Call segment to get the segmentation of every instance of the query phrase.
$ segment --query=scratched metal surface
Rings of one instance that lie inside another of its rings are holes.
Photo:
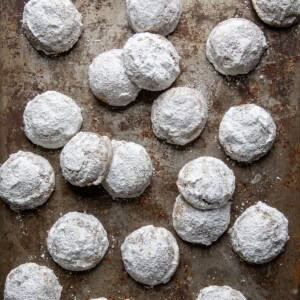
[[[151,130],[150,115],[151,105],[158,93],[141,92],[136,102],[125,109],[114,110],[98,102],[93,96],[88,86],[87,75],[88,66],[96,55],[109,49],[122,47],[128,38],[133,34],[127,24],[125,14],[125,0],[78,0],[74,2],[84,18],[84,32],[76,46],[68,53],[55,58],[48,58],[34,50],[21,32],[21,16],[25,1],[11,0],[1,0],[1,46],[0,163],[4,162],[10,154],[20,149],[34,152],[48,158],[56,171],[56,189],[50,200],[38,210],[16,214],[11,211],[1,202],[1,228],[0,283],[2,292],[6,275],[14,267],[30,261],[50,267],[54,270],[63,286],[62,299],[86,299],[103,296],[112,299],[160,299],[185,300],[194,299],[201,288],[210,285],[228,285],[239,290],[249,299],[257,300],[266,299],[299,299],[299,286],[300,266],[297,245],[299,250],[299,165],[300,161],[299,128],[299,65],[299,26],[286,29],[275,29],[262,24],[254,13],[250,1],[234,0],[185,0],[183,6],[183,13],[179,26],[169,38],[174,44],[182,58],[181,63],[182,72],[174,86],[186,85],[200,89],[204,86],[210,101],[209,121],[201,137],[186,148],[179,148],[163,143],[155,138]],[[290,238],[284,253],[276,260],[264,266],[252,266],[240,260],[230,247],[227,233],[208,249],[185,243],[176,235],[180,248],[181,260],[179,268],[170,283],[151,289],[146,288],[135,282],[125,273],[120,256],[120,246],[126,235],[143,225],[152,224],[165,227],[175,233],[171,225],[172,207],[178,192],[175,184],[178,172],[184,164],[201,155],[210,155],[226,161],[234,171],[237,179],[236,191],[234,197],[231,224],[245,208],[261,200],[279,209],[288,217]],[[59,166],[59,151],[49,151],[32,145],[25,137],[22,127],[22,115],[26,103],[36,95],[47,90],[57,90],[74,98],[83,109],[84,122],[83,130],[107,134],[116,139],[124,139],[143,144],[148,151],[156,167],[156,175],[151,185],[140,199],[129,202],[114,202],[102,188],[74,188],[63,180]],[[99,218],[108,231],[110,242],[109,251],[101,263],[91,271],[71,274],[54,263],[47,252],[45,242],[47,231],[62,214],[75,210],[90,213]],[[248,75],[234,80],[218,75],[205,58],[205,42],[211,29],[220,21],[235,16],[244,17],[253,21],[263,29],[269,44],[269,48],[257,69]],[[275,146],[269,155],[251,166],[242,167],[227,159],[217,143],[218,126],[222,116],[229,107],[240,103],[257,103],[271,112],[278,126],[278,136]]]

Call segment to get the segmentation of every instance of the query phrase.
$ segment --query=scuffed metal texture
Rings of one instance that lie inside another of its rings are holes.
[[[21,19],[24,1],[1,0],[1,40],[0,164],[4,162],[10,154],[22,149],[42,155],[50,161],[56,171],[56,189],[49,201],[37,210],[16,214],[1,202],[1,233],[0,280],[2,292],[6,276],[12,268],[30,261],[53,268],[64,288],[62,299],[86,299],[103,296],[111,299],[131,299],[184,300],[195,299],[200,289],[209,285],[228,285],[241,291],[248,299],[259,300],[265,299],[280,300],[299,299],[300,264],[297,249],[300,234],[299,201],[299,165],[300,161],[299,98],[299,25],[284,29],[277,29],[264,25],[254,13],[250,1],[234,0],[183,0],[183,13],[179,26],[169,38],[174,44],[180,55],[182,72],[174,86],[186,85],[205,91],[210,100],[209,121],[201,137],[185,148],[178,148],[161,142],[152,134],[150,118],[151,104],[158,94],[142,91],[136,102],[125,109],[112,109],[96,100],[88,87],[88,66],[97,54],[115,48],[120,48],[133,33],[127,24],[125,13],[125,0],[78,0],[74,3],[84,17],[84,32],[76,46],[68,53],[55,58],[47,58],[32,47],[21,32]],[[83,130],[106,134],[116,139],[123,139],[140,143],[148,150],[156,169],[156,175],[151,184],[141,198],[130,202],[116,202],[101,188],[74,188],[63,180],[59,164],[60,150],[50,151],[35,146],[25,137],[22,127],[22,116],[26,103],[36,95],[49,90],[56,90],[74,98],[83,109],[84,122]],[[252,266],[240,260],[230,247],[227,233],[208,249],[183,242],[175,233],[171,224],[172,207],[178,193],[176,185],[177,174],[184,164],[201,155],[209,155],[222,159],[233,169],[237,179],[236,191],[234,195],[231,225],[244,209],[260,200],[277,208],[288,217],[290,239],[283,254],[271,263],[263,266]],[[110,248],[102,262],[91,271],[72,274],[62,269],[52,261],[46,249],[47,231],[62,214],[75,210],[90,213],[100,219],[109,234]],[[181,257],[180,266],[170,283],[149,289],[137,283],[126,274],[120,257],[120,246],[126,236],[135,229],[148,224],[165,227],[174,233],[179,244]],[[207,61],[205,55],[205,43],[209,33],[218,22],[234,16],[244,17],[253,21],[265,32],[269,47],[257,69],[248,75],[234,79],[220,76]],[[218,126],[223,114],[232,106],[243,103],[257,103],[272,113],[278,128],[278,138],[270,154],[258,162],[248,167],[239,166],[227,158],[217,142]]]

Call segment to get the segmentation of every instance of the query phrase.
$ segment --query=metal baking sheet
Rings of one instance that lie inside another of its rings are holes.
[[[201,288],[210,285],[228,285],[241,291],[248,299],[259,300],[265,299],[280,300],[299,299],[300,266],[298,249],[300,241],[299,192],[300,135],[299,122],[299,25],[284,29],[277,29],[264,25],[254,13],[250,0],[183,0],[183,13],[179,26],[169,38],[174,44],[181,57],[181,74],[173,86],[185,85],[205,90],[210,100],[209,121],[201,137],[185,148],[175,147],[161,142],[152,134],[150,118],[151,104],[158,94],[142,91],[136,102],[124,109],[112,109],[96,100],[89,89],[87,74],[88,66],[97,54],[113,48],[120,48],[133,33],[127,24],[125,14],[125,0],[78,0],[74,3],[84,17],[84,32],[78,43],[70,52],[55,58],[48,58],[35,50],[21,32],[21,18],[25,0],[1,0],[1,46],[0,163],[4,162],[10,154],[22,149],[42,155],[50,161],[56,171],[56,189],[50,200],[38,210],[16,214],[1,202],[1,228],[0,283],[2,292],[6,276],[12,268],[27,262],[35,262],[52,268],[58,276],[63,288],[62,299],[73,299],[82,300],[103,296],[111,299],[129,299],[185,300],[194,299]],[[171,212],[177,194],[176,181],[179,170],[187,162],[201,155],[209,155],[222,159],[234,170],[237,180],[236,190],[233,201],[231,224],[244,209],[261,200],[283,212],[288,217],[290,239],[283,254],[271,263],[261,266],[252,266],[240,260],[230,247],[227,233],[209,248],[195,246],[184,242],[175,234],[180,247],[181,262],[176,274],[168,284],[149,289],[137,283],[126,274],[121,261],[120,246],[126,235],[143,225],[150,224],[166,227],[174,233],[171,223]],[[151,185],[140,199],[129,202],[116,202],[101,188],[75,188],[63,181],[59,164],[59,150],[49,151],[32,145],[23,133],[22,116],[26,103],[36,95],[48,90],[56,90],[74,98],[83,109],[84,122],[83,130],[106,134],[116,139],[123,139],[140,143],[148,150],[156,169],[156,175]],[[108,232],[110,241],[109,251],[101,263],[91,271],[79,273],[69,273],[54,263],[47,252],[45,243],[47,231],[62,214],[75,210],[93,214],[100,219]],[[244,17],[253,21],[265,32],[269,47],[257,69],[248,75],[233,79],[220,76],[207,61],[205,55],[205,43],[209,33],[218,22],[234,16]],[[272,113],[278,128],[278,138],[270,154],[251,166],[239,166],[227,158],[217,142],[218,125],[228,107],[242,103],[257,103]]]

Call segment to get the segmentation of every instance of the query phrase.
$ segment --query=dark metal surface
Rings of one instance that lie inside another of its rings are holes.
[[[34,50],[21,32],[20,21],[24,5],[23,1],[11,0],[1,0],[1,50],[0,163],[4,162],[10,154],[20,149],[34,152],[48,158],[56,171],[56,189],[49,201],[37,210],[16,214],[0,202],[1,230],[0,283],[2,292],[6,275],[12,268],[29,261],[48,266],[54,270],[63,286],[63,299],[86,299],[103,296],[113,299],[124,299],[187,300],[195,298],[200,289],[208,285],[228,285],[239,290],[249,299],[265,299],[280,300],[299,299],[300,264],[297,249],[300,243],[299,188],[300,139],[299,122],[299,62],[296,57],[299,52],[299,26],[283,29],[275,29],[262,24],[254,13],[250,1],[234,0],[184,0],[182,19],[177,29],[169,38],[174,44],[182,58],[181,64],[182,72],[174,86],[185,85],[201,89],[204,84],[211,103],[208,123],[201,137],[184,149],[165,144],[156,139],[152,133],[150,118],[151,104],[158,94],[142,91],[136,102],[125,109],[114,110],[98,102],[93,96],[88,86],[87,75],[88,66],[96,55],[109,49],[122,47],[132,33],[126,22],[124,0],[78,0],[74,2],[84,18],[84,32],[77,45],[68,53],[56,58],[48,58]],[[146,288],[132,280],[124,271],[120,254],[120,246],[126,235],[143,225],[150,224],[166,227],[175,234],[171,224],[172,207],[177,195],[176,181],[178,172],[184,164],[201,155],[209,155],[217,157],[228,163],[235,173],[237,181],[230,227],[241,211],[260,200],[277,208],[288,217],[290,238],[284,253],[274,261],[264,266],[252,266],[240,260],[230,247],[227,233],[208,249],[185,243],[176,235],[181,255],[180,266],[170,283],[151,289]],[[84,122],[83,130],[107,134],[113,138],[134,141],[145,146],[155,164],[156,175],[151,184],[141,198],[130,202],[114,202],[102,188],[74,188],[63,180],[59,166],[59,151],[50,151],[34,146],[26,139],[22,127],[22,114],[27,101],[45,90],[57,90],[74,98],[83,109]],[[54,263],[47,252],[45,243],[47,231],[62,214],[74,210],[90,213],[99,218],[108,232],[110,241],[109,251],[101,263],[91,271],[71,274]],[[263,29],[268,40],[269,48],[257,69],[248,75],[234,79],[228,79],[216,73],[205,57],[205,42],[210,31],[219,21],[236,16],[241,16],[253,21]],[[257,103],[271,112],[278,126],[278,136],[276,144],[270,154],[252,166],[242,167],[235,164],[225,156],[217,141],[218,126],[222,116],[229,107],[240,103]]]

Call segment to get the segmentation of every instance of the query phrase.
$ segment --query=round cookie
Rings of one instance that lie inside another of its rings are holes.
[[[160,95],[153,103],[151,116],[152,126],[155,135],[159,138],[166,141],[171,144],[181,145],[182,146],[187,144],[199,137],[206,123],[208,114],[207,102],[203,95],[197,90],[186,87],[177,87],[169,90]]]
[[[96,266],[103,258],[108,248],[109,244],[106,231],[98,219],[91,215],[75,212],[70,212],[58,219],[49,231],[47,241],[47,248],[54,261],[63,268],[72,271],[81,271],[88,270]]]
[[[267,24],[271,26],[282,27],[287,27],[299,22],[300,16],[300,0],[252,0],[253,5],[256,12],[261,20]]]
[[[119,49],[114,49],[98,55],[93,61],[89,68],[89,85],[94,95],[100,100],[112,106],[125,106],[134,101],[135,101],[141,89],[134,84],[129,78],[125,71],[123,60],[123,50]]]
[[[213,29],[208,38],[206,45],[206,55],[208,59],[214,66],[217,71],[225,75],[230,75],[247,74],[256,67],[260,60],[262,55],[267,47],[265,36],[261,29],[256,25],[250,21],[242,18],[231,18],[220,23]]]
[[[173,226],[178,235],[184,240],[191,243],[204,245],[209,246],[214,242],[225,232],[228,227],[230,220],[230,213],[231,205],[229,202],[220,208],[208,210],[200,210],[195,208],[185,201],[180,194],[176,199],[175,206],[174,204],[172,219],[173,217]]]
[[[34,263],[26,263],[21,265],[10,271],[6,279],[5,285],[4,296],[4,300],[34,300],[32,299],[40,300],[44,299],[51,300],[61,300],[61,293],[62,289],[56,276],[52,270],[44,266],[41,266]]]
[[[250,263],[257,264],[261,264],[269,262],[278,256],[284,249],[284,247],[289,238],[288,233],[288,221],[283,214],[276,209],[269,206],[259,201],[257,204],[252,206],[247,209],[239,216],[230,230],[231,242],[233,249],[241,258]]]
[[[64,178],[72,184],[76,186],[85,187],[83,186],[97,185],[101,183],[107,173],[112,157],[112,148],[110,139],[106,136],[101,136],[97,134],[88,132],[79,132],[66,144],[61,153],[60,158],[60,164]]]
[[[219,139],[220,143],[227,155],[228,155],[233,159],[239,162],[246,163],[250,163],[259,159],[268,153],[272,147],[276,138],[276,126],[270,114],[262,108],[254,104],[246,104],[244,105],[232,107],[226,112],[220,124],[219,131]]]
[[[201,290],[196,300],[246,300],[242,293],[236,290],[235,290],[228,286],[210,286]]]
[[[179,64],[180,58],[175,48],[167,39],[160,35],[148,33],[139,33],[130,38],[125,45],[123,55],[126,72],[131,80],[140,88],[152,91],[160,91],[168,88],[176,79],[180,72],[180,68]]]
[[[82,17],[74,5],[71,0],[30,0],[25,6],[24,8],[22,24],[24,33],[32,45],[38,50],[42,51],[47,55],[56,55],[69,50],[73,47],[78,40],[83,30]]]
[[[155,227],[150,225],[139,228],[129,235],[121,246],[122,259],[127,273],[135,280],[146,285],[153,286],[168,282],[175,272],[179,263],[179,249],[176,240],[170,232],[164,228],[160,227]]]
[[[234,193],[235,187],[235,177],[233,171],[227,167],[227,165],[220,160],[216,158],[205,156],[203,156],[189,162],[179,172],[177,184],[179,190],[184,199],[197,209],[216,209],[221,207],[228,203]]]
[[[182,11],[182,7],[181,0],[126,0],[127,14],[128,22],[131,28],[136,32],[150,32],[163,35],[165,36],[173,32],[177,26],[181,16]]]
[[[145,148],[138,144],[132,142],[112,140],[113,156],[107,176],[104,179],[102,183],[103,187],[107,190],[112,197],[117,198],[134,198],[140,196],[150,184],[154,171],[151,160]]]
[[[19,151],[16,153],[11,155],[8,159],[0,168],[0,196],[7,205],[13,210],[17,212],[18,211],[29,209],[33,209],[45,203],[51,195],[55,186],[55,175],[52,167],[46,159],[38,155],[28,152]]]
[[[63,147],[80,129],[83,120],[80,107],[70,97],[55,91],[49,91],[36,96],[33,100],[29,101],[25,109],[23,117],[25,129],[25,133],[29,140],[33,143],[48,149],[55,149]]]

